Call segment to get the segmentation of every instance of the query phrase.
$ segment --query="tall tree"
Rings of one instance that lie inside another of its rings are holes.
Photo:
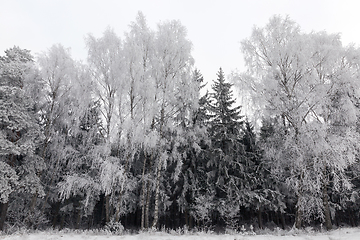
[[[59,210],[62,204],[59,198],[57,185],[67,171],[69,158],[75,152],[70,143],[72,136],[77,130],[78,119],[81,114],[81,102],[84,101],[85,106],[85,96],[81,99],[77,99],[77,96],[82,96],[76,91],[77,78],[79,73],[75,62],[71,57],[70,50],[65,48],[61,45],[57,44],[40,54],[37,59],[38,74],[43,87],[39,93],[41,97],[37,100],[41,103],[39,111],[41,115],[41,123],[45,136],[45,140],[41,150],[41,155],[46,161],[47,171],[41,172],[43,182],[46,183],[46,195],[43,202],[42,211],[49,213],[48,209],[54,213],[49,216],[55,224],[60,214]]]
[[[346,56],[338,35],[329,35],[325,33],[311,34],[302,34],[299,26],[288,18],[275,17],[271,18],[269,24],[263,28],[254,28],[251,38],[242,42],[242,46],[249,72],[253,78],[253,88],[263,99],[266,112],[270,116],[280,116],[286,129],[284,138],[286,141],[283,148],[278,151],[267,149],[267,156],[273,159],[277,159],[277,163],[273,165],[279,167],[276,171],[280,176],[285,168],[290,169],[290,176],[284,178],[291,190],[295,192],[297,197],[295,227],[302,227],[302,220],[310,220],[314,212],[322,219],[326,220],[326,226],[331,229],[331,223],[328,216],[329,210],[327,202],[327,193],[325,185],[327,169],[331,169],[334,178],[340,178],[343,182],[347,182],[342,173],[346,164],[339,164],[346,159],[350,164],[354,159],[355,149],[353,145],[348,146],[350,151],[346,152],[342,150],[334,151],[330,150],[340,146],[345,147],[354,136],[344,134],[344,138],[335,138],[341,142],[336,143],[329,140],[331,134],[329,122],[325,116],[328,109],[327,104],[331,93],[342,80],[345,73],[352,69],[347,67],[342,68],[342,62],[352,61]]]
[[[80,115],[78,125],[79,130],[74,132],[69,141],[69,144],[73,149],[72,155],[68,157],[68,166],[67,170],[64,174],[62,181],[58,183],[59,191],[61,200],[65,200],[68,205],[72,205],[74,210],[75,226],[76,228],[80,227],[81,220],[83,216],[90,218],[94,213],[96,204],[99,200],[102,188],[99,179],[101,169],[99,169],[97,160],[99,150],[97,149],[102,147],[105,140],[102,133],[99,104],[93,101],[83,112],[83,115]],[[101,219],[95,220],[95,224],[100,223]]]
[[[110,199],[114,194],[115,189],[113,184],[117,184],[119,180],[123,180],[118,178],[120,175],[123,176],[123,166],[119,163],[119,159],[115,156],[110,156],[111,145],[114,137],[118,134],[118,122],[122,123],[124,119],[124,115],[122,113],[127,86],[123,73],[123,62],[124,58],[123,51],[123,43],[113,30],[107,28],[102,37],[98,39],[91,35],[87,37],[88,55],[88,59],[95,86],[94,92],[101,105],[101,112],[105,120],[104,132],[106,141],[104,142],[103,152],[99,154],[98,164],[99,168],[103,169],[100,178],[103,193],[105,194],[105,206],[106,212],[105,221],[110,223],[111,212]],[[119,113],[117,119],[116,116],[117,109]],[[115,170],[106,172],[109,168]]]
[[[103,126],[100,110],[100,103],[93,98],[93,93],[91,77],[87,67],[77,63],[72,84],[71,93],[77,96],[81,96],[73,100],[73,106],[72,111],[77,112],[73,116],[71,123],[71,133],[66,138],[66,149],[71,153],[64,156],[66,164],[60,182],[58,182],[57,187],[62,203],[58,202],[55,213],[62,209],[63,215],[59,226],[62,227],[64,219],[64,214],[74,219],[74,225],[76,228],[80,227],[81,220],[83,216],[88,217],[89,221],[96,210],[95,206],[99,199],[102,190],[101,185],[100,171],[102,170],[98,160],[104,145],[106,135]],[[101,219],[96,215],[94,220],[94,224],[100,223]],[[53,221],[53,225],[56,226],[56,221]]]
[[[37,150],[43,138],[34,108],[34,101],[29,96],[25,90],[27,74],[34,68],[33,59],[29,51],[15,47],[5,51],[6,55],[0,58],[0,150],[1,182],[2,184],[0,194],[0,230],[3,230],[5,221],[7,214],[10,198],[13,197],[12,202],[20,203],[14,198],[14,194],[24,194],[27,200],[26,213],[31,214],[30,210],[35,203],[31,201],[31,195],[36,194],[43,195],[44,191],[43,186],[37,173],[43,169],[43,160],[37,154]],[[26,220],[24,215],[21,219],[16,219],[22,221]],[[12,207],[22,207],[20,205]]]
[[[251,204],[254,210],[258,212],[258,219],[259,227],[263,228],[263,212],[279,214],[282,227],[284,228],[286,224],[284,214],[287,209],[287,205],[292,205],[291,201],[286,199],[294,199],[293,194],[289,194],[288,189],[283,180],[283,178],[279,178],[277,174],[272,174],[273,165],[274,163],[272,158],[268,158],[266,154],[269,148],[284,149],[284,136],[286,131],[286,127],[284,127],[282,122],[281,117],[272,117],[274,118],[263,119],[261,128],[259,134],[259,140],[249,144],[254,146],[250,151],[251,158],[254,158],[254,173],[256,177],[255,189],[256,195]],[[283,176],[289,176],[288,169],[284,169]],[[247,140],[246,133],[244,135],[244,145],[247,146]],[[255,146],[255,151],[253,150]]]
[[[243,117],[240,113],[241,106],[234,107],[232,106],[236,101],[233,97],[231,88],[232,84],[226,82],[224,74],[221,67],[217,74],[217,78],[212,87],[213,92],[210,99],[209,109],[211,117],[209,121],[209,133],[211,140],[211,156],[207,164],[208,168],[208,178],[209,188],[214,192],[216,199],[220,199],[217,203],[217,210],[225,219],[227,214],[234,213],[233,218],[238,213],[241,199],[246,195],[246,180],[243,178],[247,175],[244,170],[245,162],[246,161],[241,140],[243,129]],[[237,200],[237,204],[231,204],[235,199]]]
[[[125,59],[125,76],[129,84],[127,91],[127,107],[124,113],[127,117],[124,123],[121,127],[122,134],[126,136],[119,143],[125,146],[126,164],[128,170],[132,161],[143,161],[142,166],[141,177],[142,181],[141,185],[141,197],[140,204],[142,209],[141,222],[141,229],[149,227],[149,207],[147,207],[150,203],[149,199],[150,195],[150,179],[146,179],[145,175],[147,175],[149,170],[149,154],[147,153],[148,147],[144,140],[148,133],[154,118],[154,108],[153,95],[155,87],[154,80],[151,76],[153,56],[154,56],[154,32],[148,27],[145,16],[139,11],[135,22],[130,23],[130,30],[126,35],[124,45]],[[145,156],[140,158],[140,152]],[[136,160],[134,156],[138,156]]]
[[[178,227],[182,218],[185,220],[185,224],[190,227],[194,226],[193,219],[197,216],[194,210],[195,202],[194,200],[203,194],[206,180],[204,176],[206,164],[205,161],[205,147],[208,142],[208,138],[205,123],[207,119],[207,113],[205,107],[207,101],[206,96],[201,96],[200,90],[204,87],[203,78],[199,70],[195,69],[192,75],[192,84],[195,91],[193,92],[194,96],[186,96],[186,93],[182,93],[178,99],[180,107],[176,119],[180,133],[178,137],[179,141],[176,151],[178,152],[180,160],[175,164],[173,164],[173,168],[169,168],[168,175],[175,173],[176,178],[169,176],[169,181],[165,181],[169,194],[172,204],[170,207],[170,214],[177,216],[177,219],[172,219],[172,227]],[[189,92],[188,88],[182,89]]]
[[[157,227],[159,217],[161,177],[163,172],[163,168],[167,165],[167,161],[175,161],[179,160],[176,152],[172,145],[179,141],[176,137],[171,140],[166,138],[171,137],[171,133],[176,133],[178,124],[176,120],[176,113],[181,112],[184,103],[180,99],[189,102],[194,99],[193,94],[195,90],[191,76],[191,68],[193,64],[193,59],[191,55],[191,50],[192,46],[190,41],[186,38],[186,28],[178,21],[170,21],[159,24],[155,39],[154,46],[155,51],[153,65],[153,74],[155,81],[155,91],[154,98],[156,113],[154,120],[154,129],[157,133],[159,137],[157,143],[157,151],[158,157],[153,165],[155,170],[155,198],[153,227]],[[166,144],[167,140],[171,145]]]

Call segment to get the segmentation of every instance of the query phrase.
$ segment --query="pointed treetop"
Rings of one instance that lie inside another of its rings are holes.
[[[238,133],[242,124],[241,120],[243,117],[240,113],[241,106],[233,107],[232,106],[237,100],[233,97],[231,88],[233,84],[225,82],[225,77],[222,68],[220,68],[217,74],[218,78],[213,83],[212,88],[213,92],[211,95],[212,100],[210,104],[210,110],[213,116],[213,122],[214,126],[217,125],[222,125],[226,127],[229,132],[236,134]]]

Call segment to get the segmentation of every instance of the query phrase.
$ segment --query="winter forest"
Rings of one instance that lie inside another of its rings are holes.
[[[248,38],[241,40],[239,47],[245,59],[247,71],[242,73],[226,73],[220,68],[214,69],[217,79],[204,79],[191,54],[192,46],[185,27],[178,21],[162,21],[154,30],[148,26],[144,15],[140,12],[125,34],[119,36],[109,27],[99,38],[90,34],[86,36],[87,58],[85,62],[73,60],[69,49],[58,44],[34,56],[31,51],[17,46],[7,49],[0,59],[0,230],[12,227],[24,227],[30,229],[61,228],[80,229],[130,229],[135,231],[147,229],[210,229],[223,233],[226,229],[239,230],[243,225],[257,228],[303,228],[307,226],[322,226],[329,230],[336,226],[358,226],[360,219],[360,165],[359,161],[360,121],[360,49],[352,45],[342,46],[340,35],[323,32],[303,33],[300,26],[287,17],[273,16],[265,26],[255,27]],[[241,105],[245,97],[251,112],[244,112]]]

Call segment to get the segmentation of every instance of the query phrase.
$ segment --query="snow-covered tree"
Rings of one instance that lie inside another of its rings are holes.
[[[127,83],[124,78],[123,67],[124,64],[123,43],[113,30],[107,29],[101,38],[96,38],[90,34],[87,39],[88,55],[88,61],[90,66],[90,70],[94,83],[94,92],[95,98],[99,100],[101,106],[100,110],[104,119],[104,131],[106,140],[103,147],[103,152],[99,153],[98,166],[101,168],[107,168],[112,166],[115,172],[112,171],[107,174],[105,170],[102,171],[103,175],[101,175],[102,192],[105,193],[106,222],[110,221],[111,214],[110,209],[110,199],[114,192],[114,184],[118,184],[110,180],[117,177],[115,175],[122,174],[123,170],[123,166],[119,165],[118,158],[110,156],[111,144],[114,138],[118,133],[117,128],[119,127],[117,121],[121,125],[124,120],[123,106],[127,87]],[[115,173],[117,168],[119,171]]]
[[[348,58],[346,51],[342,46],[338,35],[331,35],[324,33],[317,33],[305,34],[300,31],[300,27],[288,18],[282,18],[275,15],[264,28],[255,28],[250,38],[242,42],[242,47],[251,77],[246,77],[247,81],[251,80],[252,87],[263,101],[267,116],[281,116],[285,129],[284,142],[281,149],[273,145],[265,150],[267,158],[275,160],[273,167],[274,173],[282,175],[285,169],[289,169],[289,176],[285,178],[287,185],[297,195],[295,226],[300,228],[303,220],[309,220],[313,217],[317,217],[326,221],[326,227],[331,228],[327,198],[327,178],[341,179],[342,184],[347,182],[343,171],[349,163],[353,162],[357,147],[349,143],[358,138],[351,133],[351,123],[343,132],[341,138],[334,136],[331,130],[332,121],[328,121],[327,114],[328,110],[336,117],[340,116],[331,110],[328,103],[332,99],[331,94],[340,86],[344,80],[354,83],[355,78],[349,77],[354,70],[353,64],[354,58]],[[342,106],[347,108],[353,104],[347,100],[347,104]],[[331,174],[327,174],[329,170]]]
[[[91,74],[94,80],[94,91],[101,104],[101,112],[105,120],[105,131],[107,142],[107,144],[110,144],[110,139],[115,136],[111,136],[115,128],[115,123],[116,119],[114,119],[118,102],[117,103],[117,98],[122,99],[121,93],[118,92],[124,89],[123,72],[122,74],[123,66],[123,43],[113,30],[107,29],[101,38],[96,38],[90,34],[87,39],[88,54],[88,58]]]
[[[154,55],[152,65],[155,86],[154,91],[153,100],[156,104],[154,109],[156,114],[154,119],[154,129],[158,136],[157,145],[157,157],[153,164],[155,171],[155,198],[153,227],[157,227],[159,215],[160,197],[160,187],[162,174],[168,163],[174,161],[181,165],[180,159],[176,150],[176,147],[181,140],[178,135],[182,131],[177,118],[178,114],[188,114],[186,111],[191,108],[191,103],[194,98],[196,90],[191,77],[191,68],[193,64],[193,59],[191,55],[192,44],[186,37],[186,28],[178,21],[170,21],[159,24],[154,41]]]
[[[211,94],[209,110],[211,117],[209,121],[209,133],[211,140],[210,156],[207,165],[207,172],[209,188],[215,194],[215,198],[219,200],[216,204],[218,205],[216,210],[225,218],[227,218],[228,209],[232,212],[238,212],[241,205],[245,204],[249,191],[250,178],[247,171],[247,160],[241,140],[243,132],[243,117],[240,113],[240,106],[232,107],[236,101],[233,97],[231,88],[232,84],[226,82],[224,74],[220,67],[216,80],[212,86],[213,93]],[[234,203],[231,211],[230,208],[232,203]]]
[[[123,114],[127,116],[121,127],[122,137],[118,142],[124,150],[124,162],[127,170],[129,170],[133,161],[139,162],[143,161],[141,172],[141,191],[140,204],[142,209],[141,228],[148,227],[148,214],[149,208],[145,207],[148,203],[150,180],[145,178],[148,168],[148,155],[145,149],[148,149],[145,138],[147,138],[155,115],[153,96],[155,87],[154,80],[151,75],[152,67],[152,59],[154,55],[154,33],[147,25],[145,16],[139,11],[135,22],[130,23],[130,31],[125,34],[126,36],[124,43],[125,63],[125,69],[124,67],[126,81],[129,82],[126,94],[126,109],[123,110]]]
[[[63,205],[62,209],[64,213],[75,219],[75,227],[80,227],[82,217],[90,217],[94,212],[96,204],[99,200],[101,192],[100,177],[99,154],[103,152],[102,150],[105,139],[105,135],[100,112],[100,106],[99,102],[94,100],[92,96],[92,83],[87,68],[78,66],[76,77],[74,80],[72,92],[76,92],[76,96],[81,96],[76,103],[76,119],[73,119],[72,134],[67,137],[67,148],[72,149],[71,155],[66,156],[67,164],[62,179],[57,185],[61,200],[63,200]]]
[[[171,164],[166,170],[166,177],[163,179],[170,179],[164,181],[165,188],[172,204],[169,208],[170,214],[176,216],[176,219],[171,219],[172,226],[177,225],[181,218],[184,218],[186,226],[193,227],[194,222],[199,216],[196,212],[196,203],[195,199],[203,195],[206,181],[205,170],[206,165],[205,160],[205,150],[206,143],[209,143],[205,123],[205,113],[204,107],[205,101],[202,103],[198,103],[201,99],[206,97],[200,95],[200,91],[203,87],[203,78],[199,70],[195,69],[192,74],[192,87],[195,95],[184,97],[187,94],[182,92],[178,99],[180,107],[176,116],[177,130],[174,140],[178,141],[176,151],[179,159]],[[181,90],[189,91],[188,87]]]
[[[44,167],[44,162],[38,154],[38,148],[43,138],[34,108],[34,101],[26,91],[26,77],[34,69],[33,58],[28,50],[21,49],[18,47],[14,47],[5,51],[5,56],[0,58],[0,161],[1,169],[0,180],[1,184],[0,197],[1,212],[0,219],[0,229],[3,230],[5,220],[7,215],[8,207],[12,210],[15,207],[18,213],[25,209],[26,214],[30,215],[35,203],[31,196],[35,194],[44,195],[44,190],[38,174]],[[23,206],[17,201],[18,197],[26,199]],[[25,215],[22,215],[18,221],[25,221]],[[20,205],[12,206],[12,203]],[[16,198],[15,194],[19,195]]]
[[[52,219],[57,219],[59,212],[60,203],[56,186],[66,172],[69,158],[74,152],[74,150],[69,142],[71,137],[77,130],[78,119],[81,114],[80,105],[81,100],[76,98],[81,95],[76,90],[76,80],[78,76],[77,66],[75,62],[71,57],[69,49],[65,49],[63,46],[58,44],[53,46],[46,51],[38,55],[37,60],[38,76],[43,87],[39,93],[38,103],[39,105],[39,112],[41,116],[40,122],[45,136],[45,140],[40,152],[46,163],[46,171],[41,172],[42,180],[46,185],[46,194],[41,211],[45,212],[48,208],[56,211]]]

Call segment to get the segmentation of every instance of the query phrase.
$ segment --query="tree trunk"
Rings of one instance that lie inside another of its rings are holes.
[[[297,196],[296,214],[295,215],[295,228],[300,229],[302,228],[303,213],[302,208],[301,198],[303,193],[303,187],[302,189],[303,179],[304,174],[303,171],[300,175],[299,182],[299,188]],[[297,141],[297,132],[296,134],[296,143]]]
[[[80,228],[81,216],[81,204],[80,200],[79,201],[78,198],[74,204],[74,213],[75,225],[75,229],[79,229]]]
[[[156,228],[158,223],[159,213],[159,201],[160,189],[160,185],[161,167],[161,161],[159,158],[159,162],[157,171],[156,184],[155,199],[154,214],[154,218],[152,226],[152,228]]]
[[[81,210],[80,208],[77,212],[76,221],[75,225],[75,229],[79,229],[80,228],[81,216]]]
[[[302,211],[298,205],[296,209],[295,220],[295,228],[300,229],[302,228],[302,221],[303,215]]]
[[[144,157],[144,161],[142,175],[142,197],[141,204],[142,208],[141,219],[141,229],[143,230],[145,226],[145,205],[146,199],[145,201],[146,195],[146,182],[145,178],[146,160],[148,158]]]
[[[324,212],[325,218],[325,225],[328,231],[332,229],[331,214],[330,213],[329,202],[328,198],[327,187],[326,183],[324,183],[322,191],[323,197]]]
[[[158,223],[159,213],[159,205],[160,185],[160,177],[161,175],[162,159],[160,155],[157,168],[156,179],[155,201],[154,210],[154,217],[152,225],[152,228],[156,228]],[[165,116],[165,103],[163,99],[161,110],[160,113],[160,128],[159,130],[161,139],[164,139],[163,132],[163,128]],[[164,93],[165,95],[165,91],[164,89]]]
[[[116,207],[115,218],[115,222],[120,222],[120,215],[121,205],[123,193],[123,191],[120,191],[118,199],[118,203]]]
[[[60,202],[56,202],[58,203],[55,203],[55,208],[54,206],[55,210],[53,216],[52,224],[54,229],[56,228],[57,222],[57,221],[59,214],[61,206],[60,207],[61,203]]]
[[[64,228],[65,220],[65,213],[62,213],[61,216],[60,226],[60,230],[62,230]]]
[[[282,229],[285,229],[285,220],[284,213],[280,212],[279,213],[282,227]]]
[[[106,223],[110,222],[110,195],[106,195],[105,198],[105,221]]]
[[[3,231],[4,229],[4,225],[7,214],[8,206],[8,202],[4,203],[0,203],[0,212],[1,210],[0,215],[0,231]]]
[[[263,209],[259,208],[258,213],[258,218],[259,228],[262,229],[263,229],[263,223],[262,214],[262,210]]]
[[[151,184],[150,180],[146,180],[145,178],[147,159],[147,157],[145,157],[143,166],[142,179],[143,177],[142,192],[142,206],[141,225],[141,229],[145,229],[149,228],[149,216],[150,198],[151,195],[150,190],[150,184]],[[149,162],[150,166],[148,168],[152,169],[151,168],[151,161],[152,157],[150,155]]]
[[[145,228],[149,228],[149,217],[150,201],[150,196],[151,198],[150,189],[150,181],[148,181],[147,186],[147,194],[146,199],[145,216]]]
[[[146,202],[145,197],[146,199],[145,187],[146,187],[144,182],[143,181],[142,192],[142,198],[141,203],[142,207],[141,212],[141,230],[144,230],[145,226],[145,204]]]

